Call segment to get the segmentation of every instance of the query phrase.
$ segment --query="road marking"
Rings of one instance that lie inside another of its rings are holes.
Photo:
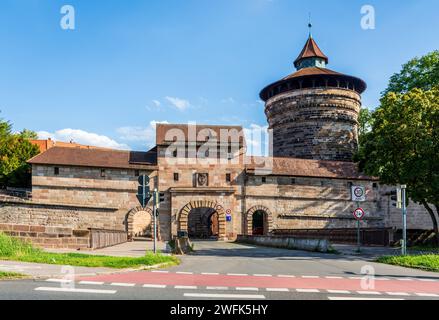
[[[296,278],[296,276],[292,275],[278,275],[278,277],[283,278]]]
[[[176,286],[173,288],[177,289],[190,290],[194,290],[198,288],[197,286]]]
[[[419,281],[428,282],[435,282],[438,280],[434,279],[418,279]]]
[[[167,287],[166,285],[162,285],[150,284],[145,284],[144,283],[143,288],[152,288],[163,289]]]
[[[289,289],[285,288],[267,288],[266,291],[271,292],[289,292]]]
[[[376,280],[385,281],[390,281],[390,279],[388,278],[376,278]]]
[[[398,278],[395,280],[402,281],[414,281],[414,279],[410,278]]]
[[[80,281],[79,284],[86,285],[104,285],[104,282],[87,281]]]
[[[218,286],[220,287],[214,287],[213,286],[205,288],[208,290],[212,290],[225,291],[229,290],[229,288],[227,287],[222,287]]]
[[[357,291],[358,294],[363,295],[382,295],[382,293],[374,291]]]
[[[254,287],[236,287],[236,290],[239,291],[259,291],[259,289]]]
[[[133,287],[137,284],[131,283],[111,283],[111,286],[127,287]]]
[[[152,271],[152,273],[169,273],[169,271],[164,271],[154,270],[156,271]]]
[[[229,276],[248,276],[248,274],[241,274],[231,273],[226,274]]]
[[[328,293],[333,294],[351,294],[351,292],[347,290],[327,290]]]
[[[438,294],[422,293],[416,293],[414,294],[420,297],[439,297],[439,295]]]
[[[362,277],[349,277],[349,279],[354,280],[361,280],[364,278]]]
[[[316,279],[320,277],[318,276],[303,276],[300,278],[307,279]]]
[[[410,296],[410,294],[409,293],[401,292],[386,292],[387,295],[394,296]]]
[[[295,290],[299,293],[318,293],[321,291],[317,289],[297,289]]]
[[[328,276],[324,278],[328,279],[344,279],[342,277],[336,276]]]
[[[220,274],[218,273],[200,273],[203,275],[213,275],[211,276],[215,275],[215,276]]]
[[[329,300],[338,301],[382,301],[380,300],[387,301],[402,301],[405,299],[400,299],[382,298],[370,298],[352,297],[328,297]]]
[[[266,274],[254,274],[255,277],[272,277],[272,275]]]
[[[72,283],[73,281],[74,280],[62,279],[47,279],[46,282],[62,283]]]
[[[191,272],[176,272],[176,274],[188,275],[192,275],[195,273]]]
[[[186,297],[199,298],[203,298],[222,299],[220,298],[229,299],[266,299],[264,295],[249,295],[229,294],[214,294],[194,293],[185,293],[184,296]]]
[[[42,291],[55,292],[74,293],[87,293],[106,294],[114,294],[118,292],[115,290],[106,290],[86,289],[71,289],[65,288],[47,287],[39,287],[34,290],[36,291]]]

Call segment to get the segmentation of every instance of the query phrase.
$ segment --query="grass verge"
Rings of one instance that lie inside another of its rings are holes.
[[[1,272],[0,270],[0,281],[3,280],[10,280],[21,279],[26,278],[26,276],[18,273],[6,272]]]
[[[48,264],[93,267],[104,267],[117,269],[134,268],[138,268],[160,264],[169,265],[174,265],[180,263],[176,257],[159,254],[147,253],[146,256],[133,258],[129,257],[120,257],[102,256],[73,253],[60,254],[54,253],[49,253],[34,247],[29,243],[10,237],[0,232],[0,260],[5,260]]]
[[[384,256],[377,259],[377,262],[405,267],[412,268],[420,269],[428,271],[439,272],[439,255],[435,254],[428,254],[426,255],[422,255],[400,256]]]

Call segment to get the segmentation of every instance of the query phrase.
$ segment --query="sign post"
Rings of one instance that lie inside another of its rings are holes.
[[[360,224],[362,220],[363,220],[365,216],[365,212],[362,208],[358,207],[353,213],[354,217],[357,221],[357,245],[358,247],[357,252],[361,252],[361,226]]]
[[[159,205],[158,196],[158,190],[156,189],[154,189],[153,194],[153,241],[154,245],[153,246],[154,254],[158,253],[157,252],[157,212]]]
[[[403,238],[402,251],[402,255],[407,255],[407,209],[406,192],[407,186],[402,184],[401,189],[402,206],[403,220]]]

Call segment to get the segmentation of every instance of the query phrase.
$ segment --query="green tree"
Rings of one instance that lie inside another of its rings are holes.
[[[14,135],[11,131],[11,124],[8,122],[0,119],[0,186],[26,187],[30,185],[30,166],[26,163],[29,159],[37,155],[39,151],[37,146],[32,145],[29,141],[29,138],[33,138],[37,135],[33,132],[28,130],[24,130],[20,133]]]
[[[357,156],[360,160],[361,168],[368,174],[380,177],[383,183],[391,185],[404,184],[408,185],[408,194],[411,200],[424,206],[430,215],[432,220],[438,243],[439,243],[439,229],[435,211],[439,214],[439,95],[439,86],[431,90],[413,89],[405,93],[389,93],[382,98],[380,107],[373,113],[372,130],[368,132]]]
[[[415,58],[403,65],[402,70],[391,77],[390,82],[387,89],[384,91],[383,96],[391,92],[398,93],[405,93],[413,89],[417,88],[425,90],[430,90],[439,84],[439,51],[434,51],[420,58]]]
[[[365,142],[362,140],[365,140],[367,135],[371,130],[373,121],[373,112],[371,111],[367,108],[363,108],[360,110],[359,119],[359,142],[361,146]]]

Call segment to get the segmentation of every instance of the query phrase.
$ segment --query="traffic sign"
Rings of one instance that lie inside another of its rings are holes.
[[[359,221],[363,220],[365,216],[365,211],[361,208],[357,208],[353,213],[355,219]]]
[[[352,201],[357,202],[365,202],[366,200],[366,188],[362,186],[353,186],[352,189]]]

